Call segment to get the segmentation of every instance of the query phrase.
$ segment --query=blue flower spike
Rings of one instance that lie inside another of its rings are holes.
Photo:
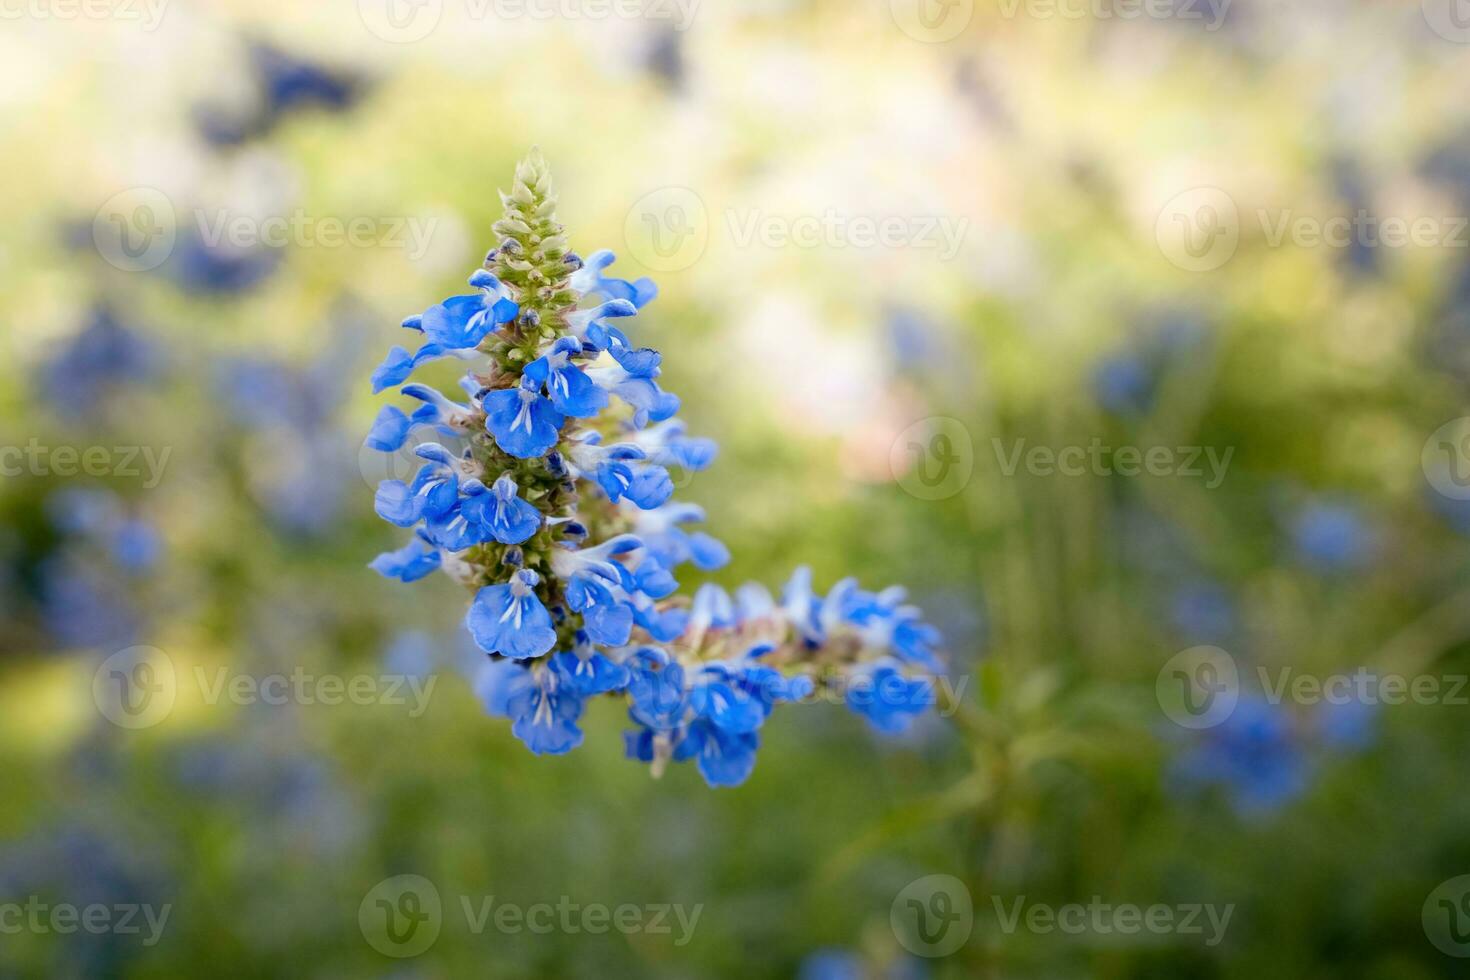
[[[425,463],[412,481],[386,480],[375,491],[375,510],[389,525],[414,531],[409,546],[380,555],[370,566],[385,577],[411,583],[439,569],[475,590],[464,623],[487,659],[477,685],[489,715],[509,720],[512,734],[534,754],[566,754],[585,739],[579,724],[591,698],[613,698],[628,706],[625,753],[660,775],[669,765],[690,762],[710,787],[738,786],[752,776],[763,729],[777,704],[809,701],[822,685],[883,734],[900,733],[935,702],[933,678],[942,668],[940,637],[898,588],[868,593],[846,579],[819,595],[809,570],[797,570],[778,601],[761,585],[747,584],[730,593],[709,582],[681,598],[679,577],[688,567],[707,573],[730,562],[726,546],[693,526],[705,518],[699,506],[676,500],[671,467],[690,474],[710,467],[718,451],[712,440],[687,435],[676,396],[658,387],[662,355],[629,339],[635,319],[658,293],[652,281],[611,278],[612,252],[575,255],[555,215],[555,197],[546,164],[535,151],[516,170],[485,266],[469,277],[475,293],[445,300],[402,322],[425,337],[417,351],[395,346],[371,376],[375,393],[395,388],[421,405],[411,414],[387,405],[372,425],[367,445],[386,452],[400,451],[415,428],[430,427],[460,448],[426,442],[414,451]],[[462,404],[408,378],[424,362],[451,357],[470,362],[460,386],[470,401]]]

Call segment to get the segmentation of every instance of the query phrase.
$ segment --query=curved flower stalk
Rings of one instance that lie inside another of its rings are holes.
[[[660,354],[632,343],[623,328],[657,293],[649,279],[630,282],[607,275],[613,254],[575,255],[555,218],[555,199],[546,166],[535,152],[519,166],[495,231],[501,241],[469,280],[474,292],[445,300],[402,324],[422,336],[416,350],[395,346],[371,378],[375,392],[394,386],[418,408],[383,407],[366,441],[372,448],[396,453],[417,433],[434,437],[414,449],[423,464],[412,481],[384,480],[375,494],[378,515],[415,535],[404,548],[378,556],[372,568],[408,583],[442,569],[474,591],[465,626],[489,660],[479,684],[489,712],[511,719],[513,733],[535,753],[567,753],[584,739],[579,724],[587,699],[601,695],[625,698],[634,727],[626,736],[626,753],[661,772],[667,762],[694,760],[709,785],[736,785],[751,773],[762,725],[776,703],[835,695],[882,732],[898,732],[934,701],[937,634],[895,588],[872,594],[846,580],[819,597],[806,570],[797,571],[778,602],[760,585],[744,585],[733,595],[707,583],[691,599],[675,595],[682,566],[714,571],[729,560],[723,543],[691,527],[704,519],[698,506],[674,502],[669,466],[700,471],[717,453],[711,440],[689,436],[675,416],[680,400],[659,386]],[[453,356],[470,362],[462,401],[408,379],[421,364]]]

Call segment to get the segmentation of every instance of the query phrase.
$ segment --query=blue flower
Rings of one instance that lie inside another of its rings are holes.
[[[520,544],[532,537],[541,526],[542,514],[538,509],[518,496],[518,485],[508,474],[502,474],[487,492],[482,486],[479,493],[466,498],[461,507],[466,518],[483,526],[496,541],[505,544]]]
[[[630,699],[630,717],[644,727],[663,732],[672,731],[683,723],[688,701],[684,668],[658,648],[645,647],[635,652],[629,663],[630,676],[627,688]]]
[[[269,44],[256,43],[251,46],[251,59],[265,94],[269,114],[273,118],[283,113],[303,106],[314,105],[336,111],[349,107],[356,100],[362,89],[360,79],[355,75],[301,58]]]
[[[547,398],[539,394],[539,385],[527,377],[518,388],[496,390],[484,395],[482,402],[486,415],[486,428],[493,435],[498,446],[509,455],[522,459],[541,457],[557,443],[564,417]]]
[[[510,718],[510,704],[513,697],[533,683],[531,672],[525,663],[503,658],[481,658],[473,681],[475,691],[489,715]]]
[[[519,686],[506,700],[506,713],[514,719],[511,732],[535,754],[565,754],[582,743],[583,734],[576,724],[583,711],[584,699],[574,685],[565,683],[560,672],[553,670],[537,670],[531,684]]]
[[[376,394],[388,388],[399,385],[406,381],[418,367],[425,363],[446,357],[459,355],[455,352],[438,343],[430,342],[422,345],[415,353],[411,354],[403,347],[394,345],[384,360],[371,376],[372,390]]]
[[[441,560],[439,551],[420,538],[416,537],[399,550],[380,554],[370,563],[370,567],[385,577],[398,579],[406,583],[422,579],[439,568]]]
[[[702,508],[692,504],[669,504],[661,507],[640,512],[635,519],[635,530],[650,554],[666,568],[673,569],[689,561],[703,571],[714,571],[728,563],[730,556],[728,549],[716,539],[702,532],[689,533],[679,525],[705,520]]]
[[[1373,547],[1372,533],[1358,509],[1346,504],[1315,502],[1304,507],[1292,518],[1291,531],[1292,543],[1299,561],[1322,572],[1346,571],[1360,567],[1370,558]]]
[[[615,261],[615,254],[608,250],[599,250],[586,259],[581,269],[572,276],[571,287],[586,295],[598,294],[613,300],[622,300],[630,303],[639,310],[657,296],[657,286],[648,278],[641,278],[634,283],[602,275],[603,271]]]
[[[441,464],[430,463],[420,469],[411,486],[398,480],[387,480],[380,483],[375,496],[375,511],[382,519],[401,527],[410,527],[422,520],[435,520],[446,516],[454,507],[458,499],[458,481],[453,471]]]
[[[533,591],[541,579],[535,571],[523,569],[514,573],[508,583],[481,588],[476,595],[466,618],[466,625],[480,649],[516,659],[538,657],[552,649],[557,641],[550,614]]]
[[[633,443],[644,450],[647,457],[660,463],[677,465],[691,471],[700,471],[709,467],[717,455],[718,447],[712,439],[687,437],[685,424],[680,419],[669,419],[638,431],[633,438]]]
[[[613,661],[603,654],[587,649],[577,651],[556,653],[551,659],[551,668],[560,675],[561,682],[582,697],[586,697],[623,690],[629,682],[631,674],[627,667]]]
[[[1099,403],[1107,411],[1120,415],[1136,415],[1145,413],[1152,405],[1155,395],[1156,379],[1147,364],[1133,352],[1125,352],[1107,358],[1100,363],[1093,374],[1093,389]]]
[[[864,980],[864,961],[857,954],[847,950],[833,948],[816,951],[805,958],[802,962],[797,980]]]
[[[726,591],[715,583],[705,583],[697,591],[691,607],[689,627],[698,634],[712,628],[729,628],[736,624],[734,604]]]
[[[760,738],[753,732],[731,732],[707,719],[701,718],[692,723],[685,735],[681,755],[696,757],[699,772],[710,787],[731,787],[741,785],[753,771]]]
[[[610,646],[620,646],[628,642],[634,620],[634,609],[629,603],[619,601],[608,584],[592,572],[580,572],[567,582],[566,595],[568,606],[574,611],[582,614],[586,631],[593,642]]]
[[[850,709],[866,718],[876,730],[889,734],[898,734],[906,731],[913,718],[928,709],[935,701],[932,682],[927,678],[907,678],[899,671],[897,661],[885,659],[855,670],[850,675],[846,703]]]
[[[283,250],[263,247],[240,250],[220,241],[209,242],[197,231],[179,234],[171,254],[159,269],[186,292],[203,295],[219,295],[243,293],[254,288],[274,273],[282,260]]]
[[[650,422],[661,422],[673,416],[680,408],[680,401],[676,395],[662,391],[650,376],[632,373],[621,364],[588,369],[585,373],[595,381],[598,386],[616,395],[634,410],[633,423],[636,428],[643,428]]]
[[[59,348],[42,369],[42,392],[60,415],[70,418],[92,415],[102,408],[107,395],[125,386],[147,382],[156,377],[163,365],[159,350],[134,328],[123,323],[108,307],[98,306],[91,313],[85,327]]]
[[[394,452],[401,448],[407,440],[411,425],[409,418],[402,410],[390,405],[380,409],[364,442],[364,446],[383,452]]]
[[[580,418],[595,417],[608,403],[608,394],[600,388],[578,367],[570,363],[570,356],[581,353],[581,344],[574,337],[563,337],[558,340],[547,354],[527,365],[523,375],[539,385],[544,385],[553,405],[563,415]]]
[[[582,343],[590,352],[600,352],[614,345],[630,346],[626,336],[619,330],[606,322],[608,318],[619,318],[635,316],[638,309],[626,299],[614,299],[595,307],[568,313],[566,319],[571,335]]]
[[[1295,731],[1291,717],[1283,706],[1273,704],[1258,695],[1242,695],[1231,714],[1220,724],[1197,733],[1198,743],[1174,761],[1171,768],[1172,776],[1185,787],[1195,788],[1216,785],[1224,788],[1231,803],[1241,814],[1260,815],[1277,809],[1301,795],[1307,788],[1311,764]]]
[[[503,286],[489,271],[479,270],[470,277],[469,283],[481,291],[475,294],[452,297],[430,308],[422,316],[405,319],[403,327],[421,330],[429,341],[448,350],[472,349],[477,347],[488,334],[517,317],[520,308],[515,302],[502,294]]]
[[[400,390],[402,394],[425,403],[413,413],[411,420],[412,426],[429,425],[452,433],[467,426],[472,415],[471,407],[453,401],[434,388],[416,383],[403,386]]]

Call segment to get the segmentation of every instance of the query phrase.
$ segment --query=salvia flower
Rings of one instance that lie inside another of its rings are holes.
[[[848,579],[819,596],[806,569],[797,571],[778,604],[761,585],[744,585],[733,594],[707,582],[691,598],[679,595],[679,569],[717,570],[731,557],[721,541],[690,526],[705,519],[700,507],[675,500],[670,466],[698,472],[717,455],[713,441],[691,436],[675,417],[680,400],[660,387],[661,355],[628,339],[627,326],[658,293],[651,281],[611,278],[612,252],[598,251],[585,261],[573,253],[556,217],[551,181],[538,153],[520,165],[494,231],[500,241],[468,281],[479,292],[450,298],[402,324],[426,336],[416,353],[397,346],[371,376],[374,392],[394,388],[419,407],[384,406],[365,442],[378,451],[398,452],[415,428],[430,427],[465,446],[460,455],[432,441],[416,448],[425,464],[411,481],[387,480],[378,487],[374,506],[386,521],[415,534],[408,546],[378,556],[371,566],[386,577],[411,582],[442,569],[475,592],[464,624],[487,658],[476,685],[489,713],[510,719],[512,732],[535,753],[564,754],[582,743],[580,720],[592,697],[619,697],[629,708],[626,754],[660,772],[670,762],[692,761],[710,786],[737,785],[752,772],[763,726],[775,705],[831,693],[881,732],[899,732],[933,703],[939,637],[896,588],[870,594]],[[409,379],[422,364],[451,356],[467,360],[464,404]]]

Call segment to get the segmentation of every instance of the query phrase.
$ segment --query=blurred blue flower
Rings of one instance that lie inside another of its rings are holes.
[[[802,961],[798,975],[798,980],[863,980],[865,973],[863,959],[853,951],[836,948],[826,948],[811,953]]]
[[[1323,572],[1340,572],[1361,568],[1371,557],[1374,546],[1374,533],[1358,507],[1350,504],[1325,501],[1315,501],[1302,506],[1291,516],[1289,530],[1293,552],[1298,561],[1313,569]]]
[[[1249,816],[1276,810],[1300,796],[1307,787],[1312,764],[1294,727],[1290,712],[1280,704],[1272,704],[1259,695],[1242,693],[1233,711],[1221,724],[1196,732],[1196,743],[1173,761],[1172,774],[1186,788],[1221,786],[1238,811]]]
[[[359,101],[366,89],[364,76],[313,61],[264,42],[254,42],[249,49],[252,90],[249,105],[231,108],[207,103],[194,108],[194,121],[203,139],[217,146],[229,147],[267,135],[289,114],[314,107],[329,112],[343,112]]]
[[[1236,612],[1234,603],[1228,591],[1216,583],[1202,580],[1187,581],[1175,588],[1170,598],[1170,618],[1175,628],[1189,640],[1202,643],[1221,643],[1232,635],[1236,625]]]
[[[161,374],[164,363],[161,350],[136,329],[123,323],[107,305],[97,305],[90,313],[84,327],[68,340],[58,344],[41,369],[41,390],[49,405],[64,418],[73,420],[96,415],[109,395],[127,386],[151,382]]]

